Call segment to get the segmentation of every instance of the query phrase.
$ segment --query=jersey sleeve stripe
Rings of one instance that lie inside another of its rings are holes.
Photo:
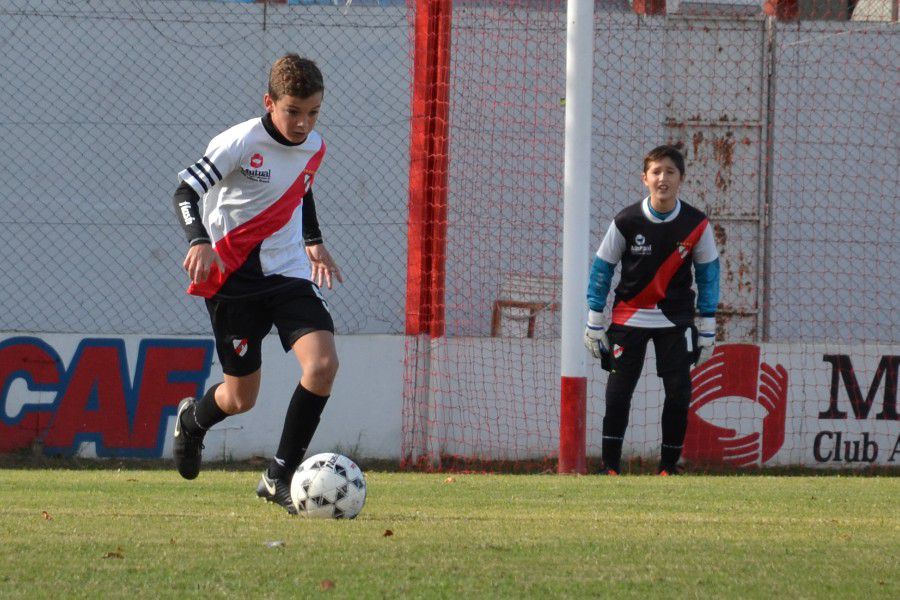
[[[198,172],[202,173],[206,178],[209,183],[210,188],[215,186],[217,181],[210,172],[208,168],[203,163],[198,161],[194,166]]]
[[[187,167],[186,171],[200,184],[203,189],[204,193],[209,191],[209,187],[197,174],[191,167]]]
[[[202,159],[212,170],[220,182],[224,178],[213,162],[208,159],[205,155]]]

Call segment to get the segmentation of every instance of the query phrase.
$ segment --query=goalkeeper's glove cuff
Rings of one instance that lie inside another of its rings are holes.
[[[604,328],[605,324],[605,319],[603,314],[604,313],[592,310],[589,310],[588,314],[587,323],[588,327],[595,329],[600,329]]]
[[[699,325],[698,329],[700,335],[705,337],[710,336],[715,336],[716,330],[716,324],[715,317],[702,317],[699,321]]]

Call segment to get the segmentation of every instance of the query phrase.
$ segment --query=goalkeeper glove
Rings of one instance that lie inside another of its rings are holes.
[[[714,317],[702,317],[700,320],[698,336],[698,348],[697,357],[695,361],[695,366],[698,367],[708,360],[714,352],[715,348],[716,323]]]
[[[584,345],[594,358],[601,359],[609,353],[609,343],[607,334],[604,328],[587,325],[584,334]]]

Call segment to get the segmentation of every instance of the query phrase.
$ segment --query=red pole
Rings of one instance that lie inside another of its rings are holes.
[[[561,382],[560,451],[558,469],[558,473],[586,473],[586,378],[580,377],[570,377],[562,376]]]
[[[427,333],[434,337],[443,336],[445,328],[444,311],[449,145],[449,97],[450,35],[452,0],[417,0],[415,22],[415,51],[413,69],[413,86],[410,152],[407,293],[406,310],[406,333],[413,335]]]

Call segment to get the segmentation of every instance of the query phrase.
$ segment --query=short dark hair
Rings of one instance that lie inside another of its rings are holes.
[[[302,98],[307,98],[317,93],[324,92],[324,85],[322,73],[313,61],[290,52],[277,60],[271,68],[268,85],[268,94],[273,100],[277,100],[286,95]]]
[[[683,178],[685,174],[685,166],[683,154],[676,147],[669,145],[661,145],[650,151],[645,157],[643,163],[643,172],[646,173],[651,162],[655,162],[669,157],[674,163]]]

